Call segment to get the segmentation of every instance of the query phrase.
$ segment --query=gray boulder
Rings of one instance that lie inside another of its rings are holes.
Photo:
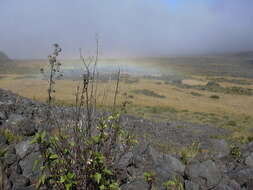
[[[186,168],[185,173],[188,178],[192,181],[199,184],[202,189],[208,189],[213,188],[218,185],[222,177],[221,174],[220,170],[218,169],[213,161],[209,160],[208,160],[201,163],[195,162],[197,163],[189,164]]]
[[[7,181],[7,176],[5,172],[4,173],[4,168],[5,168],[3,164],[0,162],[0,189],[2,188],[4,190],[9,190],[11,189],[11,185],[9,181],[8,179]]]
[[[39,148],[37,144],[36,145],[34,144],[29,143],[32,141],[28,140],[25,140],[27,141],[23,141],[17,144],[16,144],[15,148],[16,150],[16,154],[22,159],[27,155],[33,152],[39,151]]]
[[[40,173],[40,169],[41,163],[39,164],[35,167],[34,168],[35,161],[40,159],[40,153],[38,152],[32,152],[32,153],[28,155],[23,159],[19,162],[20,165],[22,169],[23,173],[24,176],[29,178],[32,179],[36,179]]]
[[[182,177],[184,173],[185,167],[185,165],[181,163],[178,159],[170,155],[165,154],[161,154],[151,147],[149,147],[148,152],[149,157],[148,157],[152,162],[152,169],[146,170],[147,171],[154,171],[156,178],[156,182],[155,182],[158,189],[162,189],[163,188],[162,185],[163,183],[169,180],[174,180],[176,177],[181,182],[183,181]]]
[[[214,154],[214,157],[219,159],[227,156],[230,154],[230,148],[228,144],[225,140],[221,140],[213,139],[210,141],[211,151],[213,156]]]
[[[10,180],[14,187],[18,188],[19,187],[25,187],[30,185],[30,181],[29,178],[26,177],[21,175],[12,175],[11,177],[10,175]]]
[[[149,153],[151,157],[156,168],[160,168],[166,171],[171,172],[169,171],[175,172],[179,174],[183,174],[185,169],[185,165],[180,161],[176,158],[170,155],[161,154],[159,153],[151,147],[149,149]]]
[[[10,167],[6,169],[6,174],[9,176],[19,174],[19,175],[22,174],[22,169],[18,163],[16,163],[10,166]]]
[[[214,190],[242,190],[241,186],[235,181],[230,179],[229,178],[225,176],[222,180],[218,185],[219,186],[216,186]]]
[[[127,166],[128,166],[132,163],[133,159],[133,153],[131,152],[127,152],[129,153],[124,154],[119,161],[118,166],[120,168],[127,168]]]
[[[242,185],[249,187],[247,186],[252,186],[253,189],[253,168],[244,168],[242,169],[241,169],[234,171],[229,174],[229,177],[234,180],[242,186],[244,186]]]
[[[38,189],[32,186],[20,187],[14,187],[16,186],[12,187],[12,190],[36,190]]]
[[[8,141],[6,137],[2,134],[0,132],[0,145],[4,145],[8,143]]]
[[[19,122],[18,123],[17,125],[19,133],[22,135],[27,136],[31,136],[36,135],[34,134],[38,131],[37,130],[35,122],[30,119],[25,119]]]
[[[193,182],[188,180],[186,180],[185,183],[185,190],[199,190],[199,184]]]
[[[130,183],[126,184],[125,184],[120,188],[123,190],[143,190],[148,189],[149,186],[148,185],[144,180],[139,180],[141,179],[137,180],[136,180]]]
[[[0,122],[2,120],[6,120],[7,119],[5,114],[3,113],[5,112],[0,112]]]
[[[23,115],[15,114],[10,114],[9,119],[8,117],[7,123],[13,126],[16,126],[18,123],[23,121],[24,119],[25,121],[25,117],[21,116]]]
[[[250,167],[253,167],[253,153],[250,154],[250,155],[246,157],[245,162],[246,165]]]
[[[16,162],[17,160],[18,159],[16,154],[14,153],[9,152],[7,151],[4,156],[4,162],[9,166],[10,166]]]

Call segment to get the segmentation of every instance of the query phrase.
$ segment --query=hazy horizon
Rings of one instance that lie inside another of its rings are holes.
[[[63,0],[57,0],[53,1],[45,0],[26,0],[22,1],[14,0],[0,0],[0,51],[6,52],[11,58],[18,59],[39,59],[46,58],[52,49],[50,44],[59,43],[63,50],[64,58],[78,58],[78,49],[82,48],[85,54],[93,54],[95,50],[95,34],[98,33],[100,37],[100,57],[143,57],[183,55],[200,55],[247,51],[253,51],[253,24],[251,19],[253,18],[253,1],[249,0],[240,1],[236,0],[160,0],[126,0],[122,1],[110,0],[105,1],[91,0],[77,0],[73,1]]]

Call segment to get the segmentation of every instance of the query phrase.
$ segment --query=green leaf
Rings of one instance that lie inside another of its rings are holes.
[[[68,179],[73,179],[75,176],[75,174],[71,172],[67,172],[69,173],[67,175]]]
[[[70,190],[72,186],[72,184],[67,184],[65,185],[66,189],[66,190]]]
[[[41,140],[43,141],[44,140],[46,136],[46,132],[44,130],[41,135]]]
[[[29,144],[33,144],[37,143],[38,136],[38,132],[32,140],[31,140]]]
[[[116,183],[113,183],[109,185],[110,189],[111,190],[119,190],[120,189],[118,183],[114,182]]]
[[[104,173],[108,175],[112,175],[113,174],[112,171],[106,168],[103,170]]]
[[[36,188],[42,187],[40,186],[44,184],[46,179],[46,175],[44,173],[39,179],[36,185]]]
[[[70,146],[74,147],[75,145],[76,144],[72,141],[68,143],[70,144]]]
[[[95,181],[99,184],[101,180],[102,176],[100,173],[96,173],[94,176]]]
[[[56,154],[52,154],[52,156],[51,154],[49,158],[52,160],[58,159],[58,155]]]
[[[64,154],[68,154],[69,152],[69,150],[65,148],[64,150]]]
[[[66,176],[61,176],[60,179],[60,183],[64,183],[66,180]]]
[[[100,136],[93,136],[92,138],[95,143],[98,144],[100,141]]]
[[[34,171],[38,165],[41,161],[38,159],[36,160],[35,161],[33,165],[32,171]]]
[[[105,186],[104,185],[100,185],[99,188],[101,190],[105,190]]]

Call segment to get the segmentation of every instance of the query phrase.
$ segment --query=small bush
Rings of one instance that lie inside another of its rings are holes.
[[[241,161],[241,157],[242,155],[240,147],[234,144],[233,144],[229,147],[231,148],[230,153],[231,156],[236,160],[240,162]]]
[[[196,157],[200,150],[200,144],[198,143],[192,143],[191,145],[187,146],[187,147],[182,149],[180,153],[180,157],[183,163],[187,164],[189,161]]]
[[[136,142],[132,135],[121,127],[120,122],[120,112],[117,113],[115,103],[118,90],[119,73],[118,76],[113,107],[111,114],[106,113],[98,115],[96,108],[96,94],[94,81],[96,74],[96,68],[98,52],[96,58],[88,58],[89,64],[87,64],[87,60],[80,54],[81,59],[84,65],[84,71],[82,81],[77,87],[72,113],[62,111],[58,112],[53,109],[53,101],[52,93],[54,93],[55,77],[54,72],[55,66],[59,66],[58,62],[56,59],[60,50],[59,45],[54,45],[55,49],[53,55],[49,57],[50,73],[54,74],[49,75],[48,102],[47,116],[45,121],[41,122],[41,130],[36,134],[31,143],[35,143],[39,144],[39,150],[41,154],[41,159],[36,161],[35,165],[42,164],[40,177],[36,186],[39,188],[62,190],[64,189],[69,190],[73,189],[78,190],[84,189],[93,190],[118,190],[121,183],[119,176],[121,171],[117,164],[124,154],[127,153]],[[92,65],[93,70],[90,70],[92,61],[94,61]],[[54,134],[50,133],[54,129]]]
[[[166,190],[184,190],[184,186],[180,180],[180,179],[176,177],[172,180],[170,180],[164,183],[163,182],[163,186],[164,186]]]
[[[22,141],[23,137],[14,133],[14,132],[9,129],[2,129],[1,128],[0,133],[5,136],[8,142],[9,143],[13,143]]]
[[[147,189],[152,190],[155,182],[155,174],[152,172],[145,172],[144,175],[144,179],[147,184],[148,182],[149,188]]]
[[[253,136],[249,136],[248,138],[247,136],[248,142],[252,142],[253,140]]]
[[[218,99],[221,98],[217,95],[211,95],[210,98],[213,99]]]
[[[208,87],[215,88],[219,88],[220,87],[219,83],[217,83],[213,81],[209,81],[206,85]]]
[[[152,97],[159,98],[167,98],[165,96],[157,94],[156,92],[150,90],[144,89],[140,90],[142,89],[138,90],[140,89],[132,91],[137,94],[140,94]]]
[[[191,95],[196,96],[200,97],[198,96],[204,96],[202,94],[195,92],[191,92]]]
[[[138,83],[139,82],[139,78],[125,78],[124,81],[126,84],[131,84]]]
[[[229,120],[227,124],[231,126],[236,126],[237,124],[235,121],[231,120],[230,121]]]

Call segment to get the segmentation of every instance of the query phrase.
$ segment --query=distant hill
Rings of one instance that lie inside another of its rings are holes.
[[[4,52],[0,51],[0,62],[5,62],[10,61],[10,59]]]

